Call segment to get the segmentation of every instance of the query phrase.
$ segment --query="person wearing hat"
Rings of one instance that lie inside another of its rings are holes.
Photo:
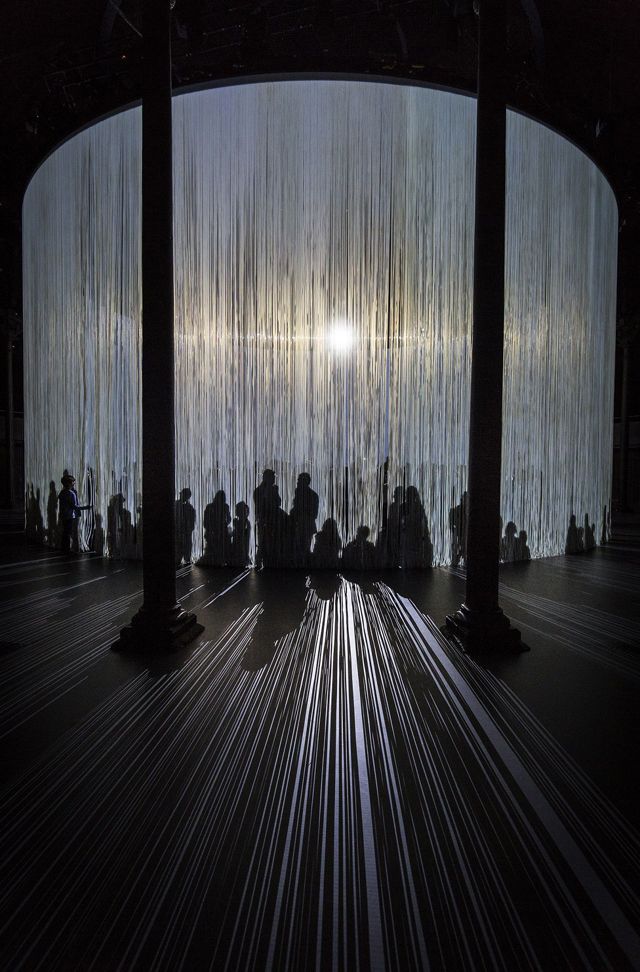
[[[58,499],[60,518],[62,527],[61,540],[61,552],[66,553],[78,553],[79,549],[78,532],[78,524],[81,511],[89,509],[91,507],[79,505],[75,478],[65,470],[61,480],[63,488],[60,493]]]

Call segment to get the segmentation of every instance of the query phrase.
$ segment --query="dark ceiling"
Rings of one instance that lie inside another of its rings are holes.
[[[177,0],[174,10],[173,63],[176,88],[222,77],[271,72],[329,71],[398,76],[474,90],[477,52],[476,17],[470,0]],[[19,229],[21,198],[31,170],[51,147],[86,121],[140,97],[141,35],[141,0],[15,0],[0,13],[0,133],[0,309],[20,308],[20,264]],[[578,142],[605,171],[617,195],[620,217],[619,315],[633,316],[639,307],[640,205],[640,82],[637,51],[640,38],[640,3],[636,0],[510,0],[508,50],[511,104],[555,126]]]

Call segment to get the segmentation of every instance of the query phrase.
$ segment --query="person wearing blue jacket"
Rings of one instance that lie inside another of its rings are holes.
[[[65,470],[61,480],[63,488],[58,496],[59,514],[62,528],[61,533],[61,551],[67,554],[79,552],[78,528],[81,511],[89,509],[89,506],[80,506],[77,495],[75,478]]]

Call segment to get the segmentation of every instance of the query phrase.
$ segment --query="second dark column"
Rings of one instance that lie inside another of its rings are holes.
[[[512,627],[498,604],[499,565],[504,307],[506,126],[506,0],[480,0],[477,108],[473,320],[470,417],[465,601],[457,612],[446,619],[446,634],[467,651],[481,651],[520,648],[520,633]]]
[[[194,616],[184,611],[176,600],[175,521],[175,468],[173,246],[170,0],[145,0],[143,8],[144,64],[142,124],[142,301],[143,308],[142,393],[143,449],[143,605],[122,633],[115,648],[149,651],[173,650],[193,640],[203,629]]]

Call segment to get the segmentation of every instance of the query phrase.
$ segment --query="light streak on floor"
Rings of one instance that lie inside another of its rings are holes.
[[[6,970],[351,970],[620,970],[638,967],[640,914],[638,899],[640,844],[637,832],[505,680],[450,647],[429,616],[385,580],[303,586],[294,625],[271,640],[268,619],[272,589],[249,571],[235,576],[185,572],[183,600],[207,625],[203,640],[164,666],[115,656],[108,647],[139,596],[136,576],[113,590],[107,575],[63,577],[10,601],[2,634],[15,646],[0,657],[5,752],[25,731],[81,695],[90,679],[95,693],[68,728],[51,736],[5,786],[2,801],[1,953]],[[551,630],[558,624],[558,652],[582,645],[587,663],[606,669],[606,645],[595,651],[593,631],[608,624],[601,609],[567,618],[548,598],[505,585],[507,599]],[[615,678],[636,678],[629,640],[625,664],[615,663]],[[622,618],[616,638],[631,635]],[[100,601],[89,601],[88,590],[101,590]],[[110,671],[99,692],[94,683]]]

